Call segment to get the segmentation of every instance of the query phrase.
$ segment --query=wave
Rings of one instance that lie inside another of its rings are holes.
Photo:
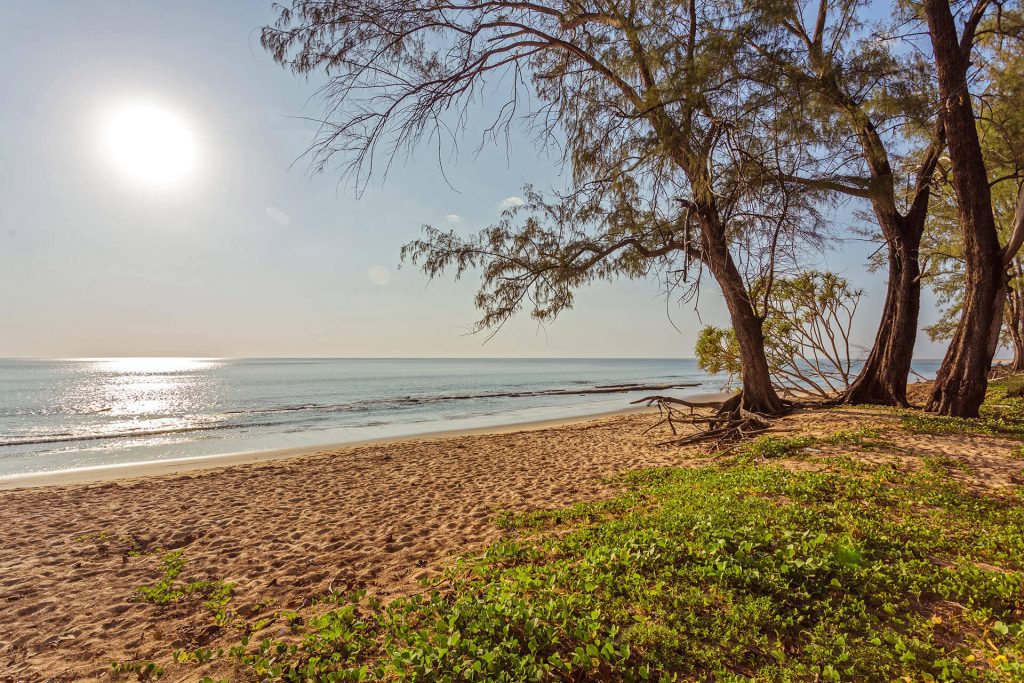
[[[534,390],[487,392],[425,396],[409,396],[378,399],[371,399],[340,404],[329,404],[313,403],[230,411],[224,413],[234,415],[254,415],[304,411],[329,412],[362,412],[385,407],[395,407],[436,404],[453,401],[488,399],[586,395],[658,391],[702,386],[702,382],[646,384],[634,383],[596,385],[586,388],[558,388]]]
[[[482,392],[461,394],[447,394],[428,396],[410,396],[373,399],[337,404],[308,403],[282,406],[226,411],[207,418],[207,423],[174,427],[106,432],[78,433],[63,432],[10,438],[0,437],[0,448],[7,447],[146,437],[247,428],[282,427],[282,421],[266,421],[276,414],[303,412],[316,413],[353,413],[377,411],[384,409],[438,404],[457,401],[558,396],[568,396],[660,391],[701,386],[701,382],[627,383],[592,385],[588,387],[567,387],[531,390]],[[362,426],[385,424],[375,421]],[[260,422],[250,421],[261,416],[265,419]],[[102,409],[93,412],[105,412],[110,409]]]
[[[0,447],[72,442],[157,436],[172,434],[209,431],[255,427],[272,427],[275,423],[246,423],[237,424],[196,425],[163,429],[135,430],[107,433],[68,434],[66,433],[10,439],[0,439]]]

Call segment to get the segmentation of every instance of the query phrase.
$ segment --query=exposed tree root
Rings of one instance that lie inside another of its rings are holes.
[[[742,394],[737,394],[724,401],[697,402],[666,396],[655,395],[642,398],[631,403],[635,405],[658,406],[661,417],[659,421],[647,429],[644,434],[666,423],[674,437],[657,444],[681,446],[703,443],[707,444],[710,451],[717,451],[742,440],[762,433],[772,428],[772,422],[765,415],[745,410],[742,406]],[[685,425],[695,426],[700,429],[695,433],[681,434],[679,429]],[[703,409],[712,409],[710,414],[697,412]]]
[[[1013,363],[994,363],[990,369],[988,375],[988,379],[992,380],[1003,379],[1021,373],[1020,369],[1014,367]]]

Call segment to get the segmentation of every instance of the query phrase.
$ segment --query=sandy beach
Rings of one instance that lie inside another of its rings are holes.
[[[210,579],[234,582],[233,610],[251,620],[289,608],[307,616],[326,608],[315,600],[329,592],[364,588],[384,598],[421,590],[419,580],[441,572],[454,556],[473,552],[504,533],[492,522],[497,511],[551,508],[610,495],[617,489],[608,479],[631,469],[707,462],[698,450],[657,447],[657,434],[643,432],[657,420],[651,413],[632,413],[561,424],[367,444],[222,467],[59,486],[40,486],[0,492],[0,522],[5,530],[0,548],[0,681],[111,680],[111,661],[168,661],[173,650],[231,646],[240,638],[236,629],[218,627],[196,600],[161,606],[133,600],[135,589],[160,579],[160,557],[166,550],[182,550],[184,580]],[[965,474],[977,487],[998,487],[1019,479],[1023,463],[1010,455],[1015,442],[994,437],[922,436],[896,430],[886,434],[907,464],[926,455],[952,455],[966,463]],[[865,425],[884,428],[896,418],[879,412],[839,409],[796,414],[779,425],[795,432],[826,433]],[[169,665],[163,680],[195,680],[203,675],[235,679],[229,660],[215,660],[202,667]],[[273,630],[252,637],[282,635]]]
[[[556,426],[506,428],[490,433],[374,443],[212,469],[209,462],[191,463],[192,471],[125,479],[123,469],[91,473],[107,481],[0,491],[0,523],[5,528],[0,565],[0,680],[77,680],[109,678],[110,662],[156,658],[167,654],[167,642],[179,649],[230,641],[231,636],[209,626],[209,615],[201,609],[164,608],[132,600],[134,588],[159,579],[159,553],[128,555],[132,543],[146,549],[183,549],[186,578],[215,578],[235,582],[237,606],[248,613],[301,608],[328,591],[365,587],[385,596],[416,590],[418,580],[437,572],[450,554],[468,551],[501,536],[490,520],[497,510],[551,507],[610,494],[606,478],[633,468],[673,464],[679,455],[637,439],[649,417],[621,415]]]
[[[579,417],[523,422],[484,427],[417,433],[401,436],[351,441],[337,444],[327,444],[314,448],[274,449],[175,459],[168,459],[65,470],[0,476],[0,491],[16,489],[104,482],[164,475],[189,473],[201,470],[255,464],[317,454],[324,455],[367,445],[381,445],[411,440],[419,442],[462,436],[497,434],[567,425],[606,417],[645,412],[646,408],[636,407],[613,411],[599,412]],[[698,400],[719,400],[723,393],[696,394]]]

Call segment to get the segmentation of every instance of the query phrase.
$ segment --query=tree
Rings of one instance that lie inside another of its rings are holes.
[[[936,124],[932,106],[930,66],[915,53],[897,54],[890,48],[893,38],[871,29],[860,16],[864,4],[858,0],[820,0],[805,18],[804,2],[783,3],[777,21],[783,29],[781,41],[761,46],[761,51],[783,69],[792,97],[800,102],[801,125],[810,128],[806,133],[823,154],[791,181],[867,200],[887,248],[888,285],[875,342],[855,382],[843,394],[846,402],[904,405],[920,310],[920,273],[918,255],[928,209],[931,179],[945,144],[942,122]],[[922,137],[926,141],[921,155],[903,166],[897,150]],[[913,189],[905,194],[901,188],[909,182]]]
[[[539,320],[549,320],[572,304],[572,290],[597,278],[642,277],[657,271],[669,288],[695,286],[707,272],[718,282],[729,311],[743,367],[743,409],[774,414],[787,408],[773,387],[764,348],[762,321],[749,297],[747,282],[774,269],[816,231],[813,190],[797,190],[777,180],[792,172],[791,142],[774,123],[788,116],[771,77],[757,82],[744,78],[743,67],[766,19],[745,3],[690,0],[576,2],[497,0],[340,0],[330,3],[295,0],[263,34],[261,40],[277,61],[304,75],[323,68],[331,77],[325,91],[330,115],[313,147],[321,170],[336,153],[342,153],[357,183],[370,172],[380,146],[389,158],[423,138],[458,132],[468,103],[484,92],[485,82],[509,87],[489,132],[507,131],[519,107],[538,105],[527,117],[539,139],[560,142],[572,176],[569,190],[550,199],[532,192],[527,204],[506,213],[498,223],[469,238],[428,228],[423,238],[407,245],[403,253],[432,276],[453,267],[457,278],[473,267],[483,269],[477,304],[482,311],[481,328],[497,327],[526,304]],[[454,125],[443,117],[457,111]]]
[[[952,226],[943,226],[944,231],[923,246],[922,251],[925,262],[931,264],[923,271],[923,276],[935,293],[941,308],[939,320],[925,329],[931,339],[938,342],[952,340],[963,312],[964,276],[964,264],[961,239],[958,233],[947,231],[947,227],[957,228],[954,223]],[[1018,254],[1013,259],[1009,268],[1008,288],[1002,316],[1002,325],[998,346],[1012,349],[1013,356],[1008,367],[1014,372],[1024,372],[1024,259]],[[1001,236],[1006,236],[1008,221],[1003,209],[998,201],[994,207],[998,229]]]
[[[767,282],[758,282],[751,293],[751,299],[758,302],[765,321],[766,354],[777,390],[788,396],[815,395],[823,399],[830,399],[847,391],[853,379],[851,370],[850,337],[853,319],[863,291],[851,287],[847,280],[832,273],[816,271],[808,271],[793,277],[779,278],[769,287]],[[713,374],[725,371],[731,379],[742,371],[735,334],[731,330],[707,325],[698,337],[695,352],[700,367]]]
[[[965,290],[961,318],[938,373],[927,409],[945,415],[976,417],[986,392],[988,371],[998,343],[1002,313],[1008,285],[1007,269],[1021,244],[1016,232],[1005,249],[1000,244],[993,211],[989,176],[979,138],[968,74],[978,28],[990,8],[1001,3],[983,0],[957,6],[956,14],[948,0],[923,0],[922,6],[934,55],[940,99],[940,112],[948,143],[952,184],[956,197],[963,246]]]
[[[984,84],[984,90],[978,94],[982,113],[977,122],[979,139],[988,173],[993,179],[990,183],[993,213],[999,238],[1004,244],[1010,243],[1017,229],[1015,221],[1024,217],[1024,211],[1019,207],[1024,198],[1024,66],[1024,51],[1018,41],[1003,41],[997,36],[984,41],[985,48],[975,81]],[[933,340],[950,340],[954,335],[962,313],[965,288],[965,262],[962,236],[959,227],[958,207],[947,164],[941,164],[933,184],[938,198],[929,218],[927,237],[922,253],[927,265],[922,275],[936,293],[944,309],[939,321],[926,329]],[[1003,322],[1000,345],[1012,347],[1014,354],[1011,369],[1024,372],[1024,261],[1018,251],[1010,260],[1008,290],[1003,310]]]

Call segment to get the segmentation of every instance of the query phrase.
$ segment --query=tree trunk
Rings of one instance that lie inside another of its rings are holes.
[[[747,411],[766,414],[778,414],[786,411],[787,406],[779,397],[773,384],[765,353],[762,320],[755,315],[745,294],[744,297],[726,296],[727,303],[740,350],[743,400],[742,407]]]
[[[927,409],[945,415],[976,418],[987,388],[987,375],[997,346],[1007,286],[1007,280],[993,214],[987,174],[978,137],[966,75],[969,62],[962,49],[948,0],[923,0],[935,59],[943,117],[963,237],[966,268],[963,314],[936,378],[934,390]]]
[[[931,140],[921,159],[909,208],[905,215],[898,210],[896,182],[884,139],[858,98],[850,95],[837,78],[831,55],[825,52],[818,41],[812,52],[812,61],[820,86],[833,103],[837,113],[848,120],[859,141],[873,185],[869,198],[879,226],[887,244],[889,266],[886,298],[874,345],[857,378],[840,398],[840,402],[907,406],[906,390],[917,332],[921,288],[918,255],[929,203],[931,180],[945,144],[944,129],[941,122],[937,124]],[[818,17],[823,17],[827,5],[823,3]]]
[[[780,399],[773,385],[764,346],[762,319],[756,315],[744,281],[731,256],[726,245],[724,228],[717,219],[705,219],[701,221],[707,265],[720,286],[730,314],[732,327],[736,335],[740,353],[742,392],[742,408],[747,411],[766,414],[780,414],[787,410],[787,404]]]
[[[1018,319],[1012,323],[1011,332],[1014,353],[1010,368],[1011,372],[1018,373],[1024,371],[1024,335],[1022,335],[1020,327],[1020,320]]]
[[[904,218],[895,213],[887,214],[876,211],[888,244],[888,284],[882,315],[874,344],[857,378],[842,398],[843,402],[907,406],[907,385],[916,340],[921,291],[920,270],[918,255],[925,217],[913,213]]]
[[[1021,282],[1024,281],[1021,260],[1014,257],[1011,267],[1015,286],[1008,288],[1006,304],[1006,323],[1012,341],[1014,353],[1010,368],[1012,372],[1017,373],[1024,371],[1024,294],[1021,290]]]

